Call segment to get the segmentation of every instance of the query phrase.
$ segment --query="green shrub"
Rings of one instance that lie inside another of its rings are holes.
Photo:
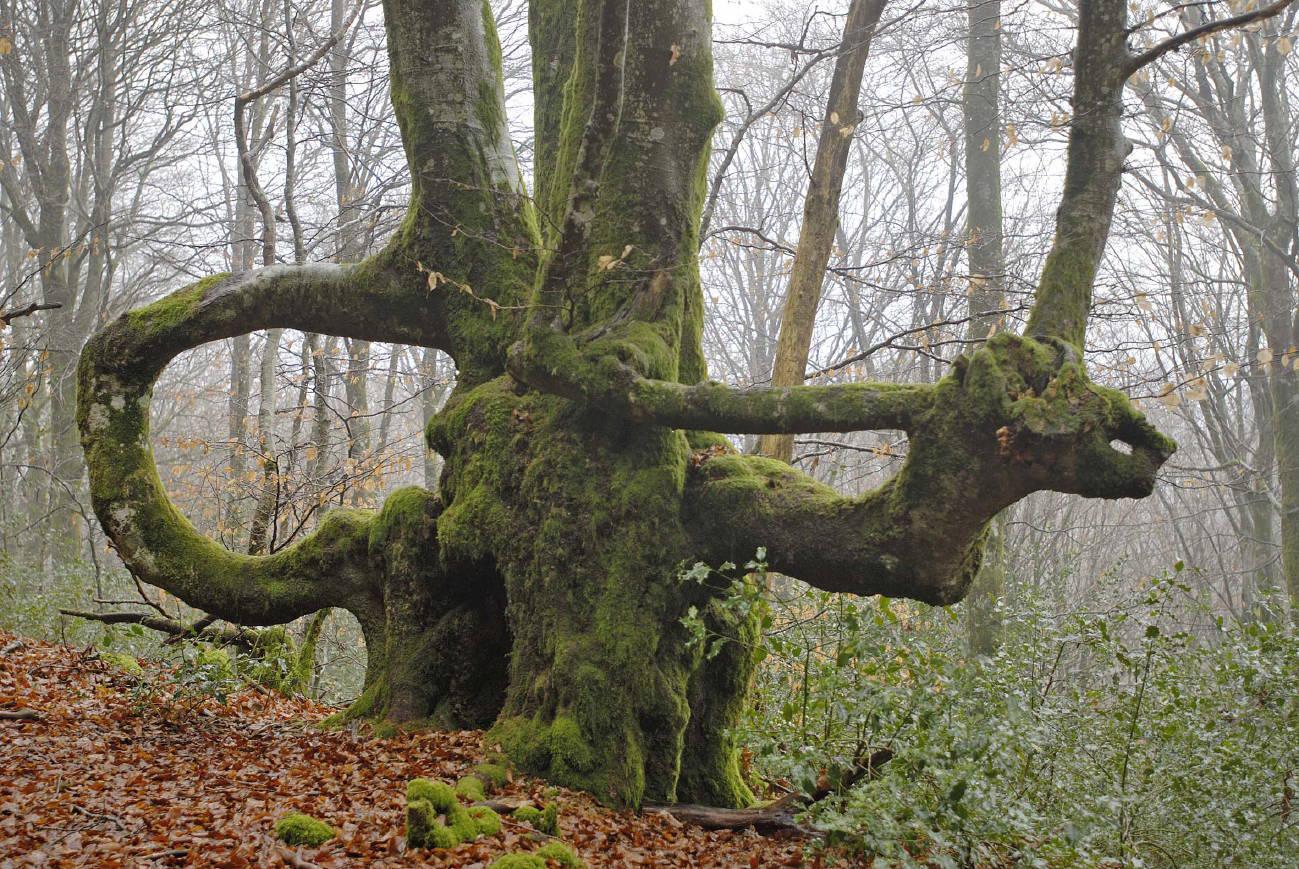
[[[1286,867],[1299,848],[1299,826],[1285,818],[1286,794],[1299,786],[1295,749],[1299,742],[1299,639],[1288,621],[1233,623],[1214,613],[1194,594],[1179,566],[1166,575],[1145,580],[1140,597],[1118,592],[1075,613],[1059,613],[1024,589],[1001,604],[1002,643],[993,656],[970,661],[958,609],[826,594],[781,580],[770,597],[754,701],[739,736],[752,754],[754,771],[767,780],[787,779],[810,791],[822,771],[846,770],[866,750],[887,745],[896,754],[873,778],[816,805],[807,821],[877,865],[1098,865]],[[763,592],[735,575],[696,569],[689,578],[732,583],[731,607],[752,607]],[[729,642],[686,619],[698,643]]]

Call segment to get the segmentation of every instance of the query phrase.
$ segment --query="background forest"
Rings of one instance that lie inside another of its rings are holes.
[[[814,807],[814,823],[851,848],[905,866],[918,854],[951,866],[1006,862],[1045,865],[1290,865],[1299,848],[1299,642],[1293,622],[1299,595],[1299,59],[1294,6],[1268,21],[1194,42],[1142,71],[1128,91],[1125,133],[1134,144],[1095,301],[1087,364],[1096,380],[1126,391],[1180,446],[1150,499],[1105,502],[1039,492],[999,516],[977,594],[953,608],[832,595],[765,573],[761,551],[750,565],[682,565],[682,582],[733,583],[732,607],[764,611],[759,688],[740,735],[756,790],[805,789],[885,747],[891,761]],[[286,642],[237,641],[224,655],[175,634],[240,639],[163,592],[134,582],[111,553],[90,510],[73,412],[77,353],[106,321],[204,275],[277,262],[354,261],[377,249],[402,217],[409,179],[388,98],[382,15],[367,0],[0,0],[0,440],[0,626],[19,633],[175,661],[185,690],[220,692],[225,681],[252,677],[336,703],[356,697],[366,660],[358,626],[339,609],[288,627]],[[1076,11],[1071,0],[986,1],[974,7],[940,3],[887,5],[867,59],[831,255],[814,321],[806,382],[930,382],[990,331],[1019,331],[1047,248],[1063,172]],[[399,485],[437,486],[439,466],[420,434],[454,384],[454,366],[439,352],[277,330],[201,347],[172,363],[154,393],[154,448],[168,493],[200,530],[238,552],[272,553],[311,531],[334,506],[374,506]],[[736,386],[770,384],[807,189],[848,3],[715,2],[716,77],[728,115],[716,135],[702,245],[710,376]],[[891,475],[906,450],[905,438],[863,434],[797,437],[792,461],[847,494],[866,491]],[[531,97],[525,0],[495,0],[515,143],[526,174],[530,156]],[[998,158],[1004,267],[995,275],[973,266],[967,176],[978,154]],[[1164,36],[1253,6],[1243,1],[1173,5],[1137,0],[1133,17]],[[283,87],[234,110],[234,98],[307,59],[337,30],[343,39]],[[970,113],[971,82],[992,86],[994,110]],[[699,619],[693,641],[718,648]],[[259,183],[243,183],[242,158]]]

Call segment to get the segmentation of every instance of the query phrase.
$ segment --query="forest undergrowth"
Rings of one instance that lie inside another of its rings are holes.
[[[505,798],[561,805],[559,835],[590,865],[797,865],[806,862],[884,866],[1288,866],[1299,849],[1299,688],[1299,639],[1288,619],[1267,615],[1240,624],[1216,615],[1180,566],[1132,585],[1102,577],[1086,610],[1061,611],[1046,594],[1015,589],[998,608],[999,644],[993,655],[970,656],[961,610],[821,593],[765,573],[757,559],[743,567],[685,569],[680,581],[730,585],[730,607],[760,612],[764,631],[753,651],[763,662],[740,734],[750,784],[763,796],[830,791],[802,819],[817,834],[800,840],[700,829],[655,813],[610,812],[579,793],[548,791],[544,783],[520,778],[508,784]],[[66,642],[55,645],[0,632],[0,710],[34,709],[40,719],[1,721],[0,866],[25,854],[53,865],[282,865],[284,847],[273,836],[275,819],[293,810],[324,819],[339,832],[331,843],[292,854],[301,864],[487,865],[503,852],[534,849],[549,838],[521,825],[449,850],[407,850],[404,831],[405,785],[417,776],[452,782],[492,754],[479,732],[399,734],[386,740],[314,726],[337,707],[252,685],[238,659],[192,642],[162,644],[141,628],[93,626],[12,608],[15,600],[33,600],[10,572],[0,599],[0,619],[23,633]],[[686,618],[694,640],[714,655],[736,638],[708,634],[703,619]],[[337,700],[355,676],[336,672],[315,684]],[[890,759],[864,777],[852,769],[883,749]],[[356,661],[338,657],[324,669],[347,670]]]
[[[402,733],[381,740],[350,731],[325,731],[315,725],[334,710],[306,699],[292,699],[230,680],[210,664],[141,666],[123,653],[39,642],[0,632],[0,866],[112,867],[117,866],[408,866],[485,867],[507,854],[532,853],[561,840],[589,866],[800,866],[804,842],[686,826],[664,814],[606,810],[584,794],[547,788],[541,781],[512,777],[493,797],[500,802],[559,807],[555,826],[549,834],[505,816],[499,832],[451,848],[413,849],[406,844],[406,785],[415,778],[456,783],[489,755],[479,731]],[[275,838],[276,821],[295,811],[327,823],[337,835],[318,847],[286,845]]]

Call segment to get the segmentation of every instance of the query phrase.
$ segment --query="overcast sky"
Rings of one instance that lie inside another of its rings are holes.
[[[733,24],[745,22],[746,17],[759,7],[759,0],[714,0],[713,5],[714,18],[718,23]]]

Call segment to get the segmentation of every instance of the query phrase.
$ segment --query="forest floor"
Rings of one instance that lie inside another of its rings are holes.
[[[405,783],[417,776],[453,782],[486,758],[482,732],[423,732],[378,739],[347,731],[323,731],[314,725],[333,709],[248,688],[219,701],[183,691],[161,666],[146,663],[143,676],[135,676],[91,650],[25,640],[0,630],[0,866],[435,866],[484,867],[502,853],[533,850],[550,839],[508,819],[502,833],[448,850],[407,850],[404,835]],[[562,790],[546,798],[544,782],[517,777],[498,797],[560,801],[559,834],[591,866],[802,866],[805,841],[760,836],[752,832],[715,832],[683,824],[664,814],[608,810],[581,793]],[[275,820],[289,811],[302,812],[334,825],[339,837],[318,848],[287,849],[272,837]],[[33,717],[15,718],[25,708]]]

